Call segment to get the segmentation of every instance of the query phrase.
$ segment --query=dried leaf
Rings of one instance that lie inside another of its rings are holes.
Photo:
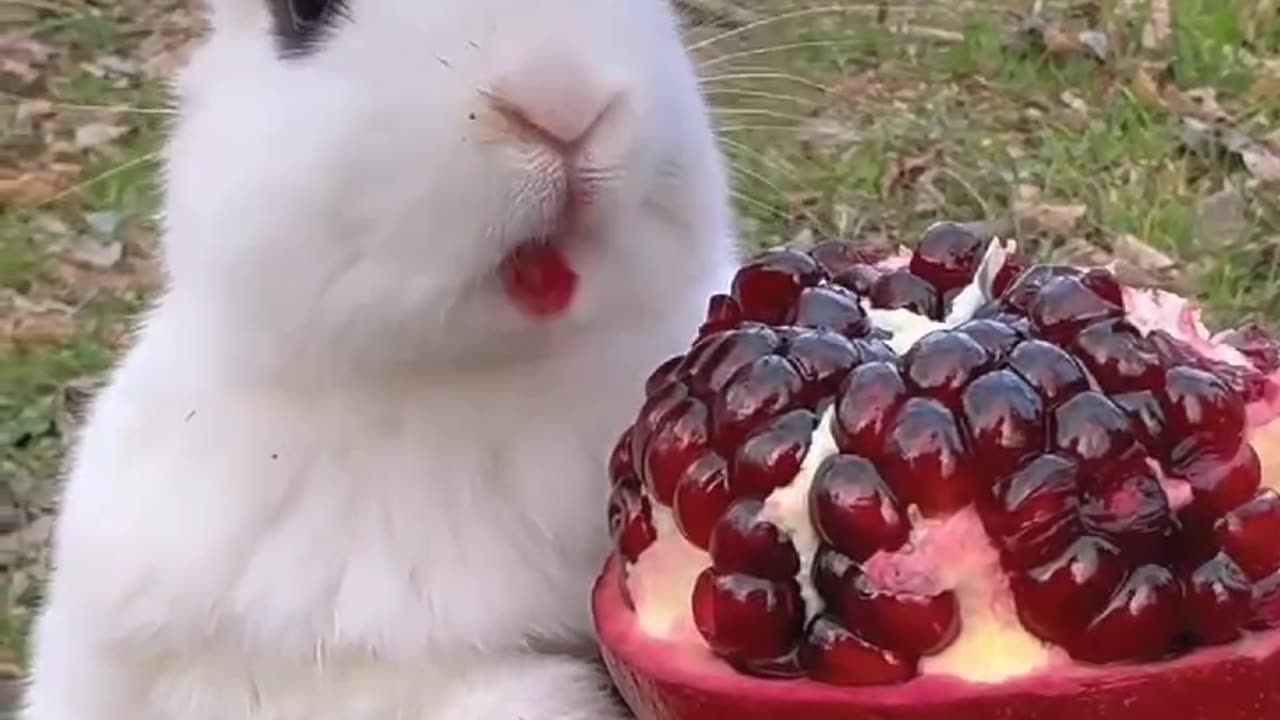
[[[1268,183],[1280,182],[1280,156],[1273,152],[1265,145],[1261,143],[1252,143],[1245,147],[1240,149],[1239,154],[1245,166],[1253,177],[1263,182]]]
[[[36,205],[52,200],[74,183],[81,171],[78,165],[63,163],[53,163],[46,167],[10,174],[0,174],[0,202],[22,203]]]
[[[1145,101],[1160,106],[1166,106],[1164,94],[1159,83],[1147,68],[1141,66],[1135,71],[1132,83],[1132,89],[1136,96]]]
[[[1242,240],[1248,231],[1248,225],[1246,217],[1246,201],[1242,194],[1234,188],[1228,187],[1201,200],[1198,207],[1198,218],[1203,239],[1210,241],[1214,247],[1222,247],[1236,244]]]
[[[35,301],[16,293],[9,292],[3,305],[8,305],[0,315],[0,347],[20,348],[43,347],[62,343],[73,337],[77,329],[71,307],[52,301]]]
[[[77,149],[84,150],[95,148],[116,141],[128,133],[130,129],[127,125],[99,122],[79,126],[75,132],[74,143]]]
[[[1177,267],[1177,262],[1166,254],[1131,234],[1123,234],[1115,238],[1111,242],[1113,253],[1117,259],[1131,264],[1142,270],[1158,274],[1165,273]]]
[[[1019,226],[1027,226],[1035,230],[1064,237],[1072,235],[1089,211],[1085,204],[1064,204],[1045,202],[1042,198],[1040,189],[1029,185],[1022,185],[1017,188],[1012,205],[1015,220]]]
[[[1141,41],[1142,47],[1147,50],[1157,50],[1163,48],[1168,42],[1172,33],[1172,12],[1169,0],[1150,0],[1147,19],[1142,28]]]
[[[87,239],[76,243],[65,251],[65,255],[69,261],[94,270],[108,270],[114,268],[124,257],[124,243],[117,241],[102,243]]]

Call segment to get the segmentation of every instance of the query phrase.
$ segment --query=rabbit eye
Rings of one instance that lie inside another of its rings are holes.
[[[288,56],[302,55],[313,49],[326,31],[332,28],[332,21],[345,15],[349,4],[349,0],[267,0],[274,23],[274,28],[282,54]]]

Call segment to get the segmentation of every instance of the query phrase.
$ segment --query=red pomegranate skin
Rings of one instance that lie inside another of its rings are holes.
[[[998,685],[979,685],[936,676],[923,676],[900,685],[854,688],[831,686],[804,679],[766,681],[737,674],[701,647],[672,644],[647,636],[638,626],[623,587],[620,562],[610,558],[593,591],[593,612],[606,666],[638,720],[1271,720],[1280,717],[1280,630],[1254,637],[1252,646],[1205,649],[1176,661],[1015,680]]]

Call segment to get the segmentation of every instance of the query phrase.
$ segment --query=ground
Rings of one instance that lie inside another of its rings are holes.
[[[734,176],[744,235],[757,247],[840,235],[871,244],[908,241],[934,219],[957,219],[1017,240],[1041,256],[1114,265],[1131,282],[1167,286],[1203,299],[1214,323],[1280,319],[1280,4],[1275,0],[1118,0],[1076,3],[945,0],[842,4],[818,0],[685,0],[690,36]],[[131,321],[160,284],[155,259],[157,151],[170,115],[165,81],[202,29],[200,14],[185,0],[16,0],[0,9],[0,387],[0,678],[21,673],[24,634],[45,573],[45,546],[60,465],[79,410],[127,337]]]

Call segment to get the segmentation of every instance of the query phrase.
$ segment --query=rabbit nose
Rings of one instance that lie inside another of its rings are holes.
[[[517,126],[517,131],[531,132],[547,143],[568,154],[582,144],[592,132],[616,95],[616,91],[600,70],[566,50],[548,50],[524,58],[510,65],[510,69],[496,77],[488,94],[494,108]]]

